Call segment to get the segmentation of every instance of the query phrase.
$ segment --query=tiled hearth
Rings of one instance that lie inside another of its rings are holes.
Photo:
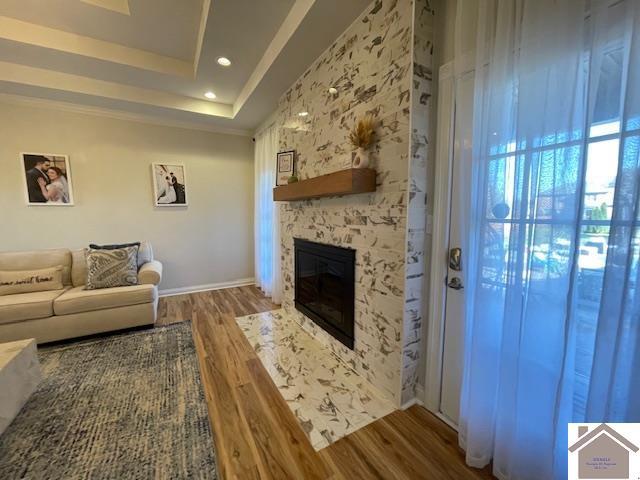
[[[300,423],[315,449],[319,450],[354,431],[395,410],[393,403],[386,399],[362,378],[347,366],[326,347],[307,333],[284,309],[236,318],[236,321],[255,350],[272,379]]]

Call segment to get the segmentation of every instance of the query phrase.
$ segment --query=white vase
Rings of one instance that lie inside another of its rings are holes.
[[[353,168],[368,168],[370,161],[369,154],[368,150],[362,148],[358,148],[354,153],[353,162],[352,161]]]

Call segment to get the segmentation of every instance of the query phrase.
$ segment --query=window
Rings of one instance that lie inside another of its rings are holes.
[[[633,229],[633,250],[640,250],[637,216],[632,212],[618,212],[614,220],[614,199],[619,208],[635,209],[636,205],[620,202],[620,196],[627,195],[632,203],[633,193],[626,191],[619,177],[635,175],[640,147],[640,121],[637,116],[624,122],[623,90],[623,48],[619,46],[602,54],[597,62],[585,63],[585,78],[598,84],[589,86],[594,99],[588,127],[570,132],[551,132],[544,136],[518,138],[512,142],[492,145],[489,152],[483,211],[480,289],[488,291],[484,297],[494,303],[484,305],[490,309],[506,305],[524,313],[532,321],[519,327],[531,334],[557,333],[564,335],[558,328],[565,323],[561,314],[571,312],[577,332],[574,353],[574,411],[579,415],[584,414],[594,356],[594,348],[613,222],[620,227]],[[536,351],[524,352],[535,360]],[[597,75],[589,72],[599,64]],[[545,349],[544,342],[540,342],[539,349]],[[562,308],[568,297],[569,306]],[[628,288],[636,291],[633,282]]]

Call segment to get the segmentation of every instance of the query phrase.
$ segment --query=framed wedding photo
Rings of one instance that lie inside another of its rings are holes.
[[[295,150],[280,152],[277,155],[277,163],[276,186],[287,185],[289,177],[293,176],[295,173]]]
[[[152,171],[154,191],[154,204],[158,207],[183,207],[188,205],[187,201],[186,170],[183,164],[152,163]]]
[[[21,168],[23,175],[25,197],[28,205],[39,206],[73,206],[74,202],[69,157],[65,154],[20,153]]]

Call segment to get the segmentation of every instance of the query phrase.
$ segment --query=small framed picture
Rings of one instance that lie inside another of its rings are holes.
[[[180,164],[152,163],[152,169],[154,192],[154,198],[155,206],[160,207],[188,206],[187,194],[186,173],[185,166]]]
[[[295,149],[290,151],[280,152],[277,155],[277,163],[276,186],[287,185],[289,177],[293,176],[295,173]]]
[[[68,155],[58,154],[21,153],[20,158],[22,170],[24,174],[25,195],[28,205],[49,206],[70,206],[74,205],[70,164]]]

